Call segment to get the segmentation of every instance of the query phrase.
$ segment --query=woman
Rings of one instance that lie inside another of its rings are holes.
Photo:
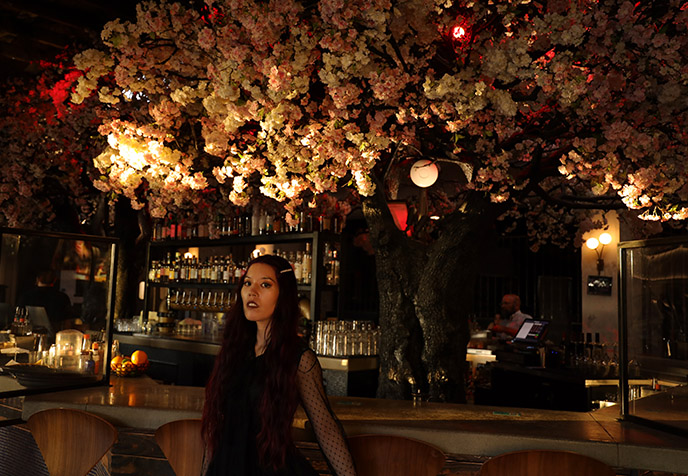
[[[297,332],[300,313],[298,305],[297,284],[292,267],[287,260],[274,255],[263,255],[251,261],[240,283],[239,299],[229,312],[225,327],[222,346],[206,389],[202,428],[206,449],[205,475],[210,476],[222,475],[253,476],[318,476],[315,471],[295,447],[291,436],[293,416],[299,402],[304,407],[322,450],[336,476],[355,476],[355,469],[343,434],[329,407],[322,383],[322,372],[315,355],[299,338]]]

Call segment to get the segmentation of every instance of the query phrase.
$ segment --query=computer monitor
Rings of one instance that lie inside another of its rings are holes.
[[[516,335],[512,340],[512,343],[520,343],[530,345],[537,345],[542,342],[546,333],[549,321],[526,319],[522,324]]]
[[[32,325],[34,328],[39,326],[45,328],[50,336],[54,336],[55,334],[45,308],[41,306],[26,306],[27,311]]]

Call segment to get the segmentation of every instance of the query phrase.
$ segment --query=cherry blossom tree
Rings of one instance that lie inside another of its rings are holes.
[[[74,68],[70,55],[63,53],[53,60],[41,62],[40,74],[36,77],[13,78],[7,81],[0,94],[0,148],[2,152],[3,175],[0,179],[0,224],[9,227],[93,234],[116,234],[121,241],[118,256],[118,276],[114,310],[116,318],[130,316],[135,310],[139,276],[131,272],[136,250],[136,240],[142,238],[135,214],[131,217],[129,201],[124,195],[120,201],[116,194],[107,195],[96,188],[100,174],[93,160],[107,145],[106,138],[99,134],[98,127],[103,117],[98,96],[93,96],[77,105],[69,101],[70,94],[82,72]],[[122,226],[124,222],[133,222],[133,227]]]
[[[350,188],[360,197],[376,252],[383,334],[379,396],[404,397],[413,383],[433,397],[461,401],[464,357],[468,334],[464,305],[470,297],[481,235],[496,220],[525,222],[531,238],[560,244],[596,225],[589,217],[590,210],[623,210],[648,221],[677,222],[688,217],[686,176],[688,88],[688,4],[683,0],[634,3],[622,0],[494,0],[482,2],[463,0],[265,0],[208,0],[203,4],[142,2],[135,23],[110,22],[101,33],[105,48],[84,51],[73,59],[81,75],[71,97],[76,105],[96,95],[101,102],[99,130],[109,146],[93,160],[100,173],[94,184],[101,190],[127,196],[135,208],[147,208],[153,217],[202,204],[247,206],[259,193],[283,204],[289,221],[323,195]],[[429,209],[443,218],[431,222],[425,213],[415,214],[412,237],[395,228],[385,202],[395,195],[411,161],[421,158],[433,160],[452,181],[430,189]]]
[[[96,127],[97,117],[92,107],[97,100],[91,99],[81,105],[70,104],[68,100],[71,88],[82,73],[70,67],[66,57],[42,64],[42,74],[36,78],[9,80],[0,93],[1,110],[0,119],[0,147],[2,151],[3,174],[0,180],[0,221],[4,226],[19,227],[41,226],[62,231],[77,232],[96,210],[100,193],[93,188],[91,173],[96,172],[92,159],[101,150],[105,140],[99,135]]]

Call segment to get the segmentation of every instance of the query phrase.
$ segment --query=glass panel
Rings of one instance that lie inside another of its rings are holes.
[[[114,276],[115,239],[100,237],[6,229],[0,229],[0,364],[0,398],[15,395],[53,391],[58,388],[91,385],[108,382],[109,366],[110,330]]]
[[[648,241],[620,244],[623,300],[621,324],[625,329],[627,351],[624,362],[628,384],[626,390],[627,403],[624,416],[631,416],[675,428],[681,431],[688,431],[688,393],[686,386],[688,371],[688,240],[648,240]]]

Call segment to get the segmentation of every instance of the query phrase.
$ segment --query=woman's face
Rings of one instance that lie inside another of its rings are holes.
[[[244,314],[247,320],[256,322],[263,321],[268,321],[272,318],[279,295],[279,288],[276,273],[273,267],[264,263],[255,263],[249,267],[246,273],[241,291]]]

